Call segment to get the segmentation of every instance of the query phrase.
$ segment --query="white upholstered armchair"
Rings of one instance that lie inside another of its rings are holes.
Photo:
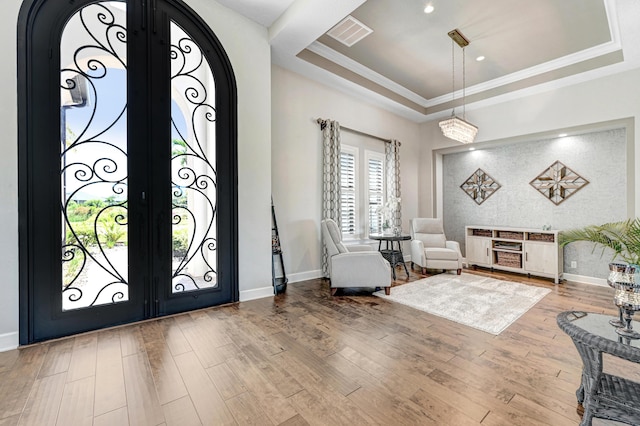
[[[460,250],[459,243],[455,241],[447,241],[444,232],[442,219],[432,218],[417,218],[410,220],[411,234],[411,266],[418,265],[422,269],[426,268],[433,269],[456,270],[458,275],[461,274],[463,259]]]
[[[327,249],[329,259],[331,296],[335,294],[338,288],[353,287],[384,287],[386,295],[390,294],[391,282],[391,270],[389,264],[378,251],[367,245],[353,245],[345,246],[342,242],[342,235],[335,221],[328,219],[322,221],[321,227],[323,242]]]

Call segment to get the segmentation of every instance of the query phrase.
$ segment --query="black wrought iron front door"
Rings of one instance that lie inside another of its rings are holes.
[[[63,3],[55,0],[35,0],[21,11],[21,27],[25,32],[25,56],[19,65],[25,72],[20,84],[26,99],[21,102],[20,178],[21,212],[21,343],[27,343],[103,327],[237,300],[235,87],[229,62],[214,36],[181,2],[167,0],[141,1],[82,1]]]

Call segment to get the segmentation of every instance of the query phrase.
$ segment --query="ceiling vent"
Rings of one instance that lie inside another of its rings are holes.
[[[331,29],[327,34],[338,41],[347,46],[350,47],[374,31],[350,15],[343,20]]]

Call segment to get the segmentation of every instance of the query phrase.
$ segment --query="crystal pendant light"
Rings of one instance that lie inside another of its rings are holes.
[[[466,75],[465,62],[465,47],[470,43],[457,28],[448,33],[452,41],[452,95],[455,101],[455,82],[454,49],[454,41],[462,48],[463,56],[463,100],[462,104],[463,112],[463,119],[455,115],[455,106],[453,107],[451,118],[439,122],[439,125],[445,137],[452,139],[465,144],[473,142],[479,129],[465,120],[466,116],[465,99],[466,95],[465,90],[466,83],[465,79]]]

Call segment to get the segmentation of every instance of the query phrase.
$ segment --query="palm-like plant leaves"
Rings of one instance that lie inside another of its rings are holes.
[[[615,256],[619,256],[629,263],[638,264],[640,257],[640,218],[623,221],[608,223],[601,225],[593,225],[582,228],[563,231],[560,237],[560,245],[563,247],[568,244],[577,241],[589,241],[602,246],[603,250],[607,247],[611,249],[615,252]]]

